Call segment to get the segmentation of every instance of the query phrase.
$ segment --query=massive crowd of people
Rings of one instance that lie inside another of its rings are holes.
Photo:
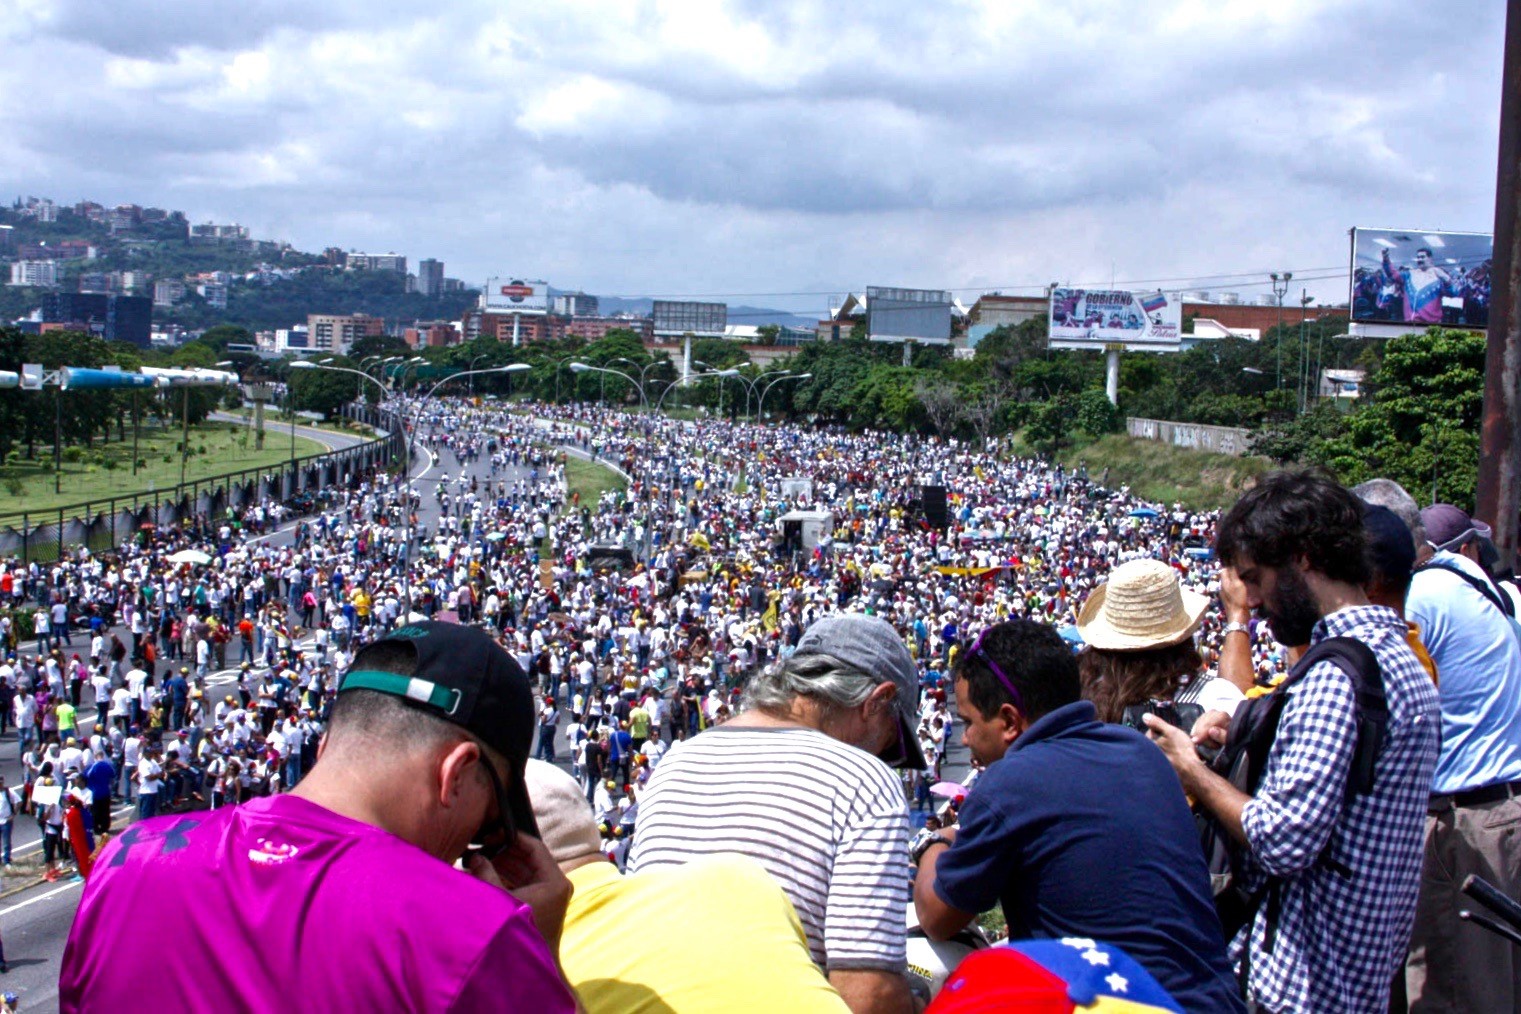
[[[40,786],[65,788],[37,812],[50,872],[69,850],[64,815],[77,807],[90,833],[109,832],[114,801],[136,801],[138,815],[211,809],[220,821],[300,820],[291,795],[458,859],[381,799],[345,808],[336,771],[358,748],[317,755],[320,738],[406,753],[405,718],[343,702],[396,692],[484,741],[478,756],[418,761],[445,788],[472,762],[488,773],[501,823],[514,786],[542,783],[546,802],[528,792],[546,852],[508,844],[491,873],[469,859],[469,871],[513,888],[551,948],[567,945],[599,911],[548,900],[587,879],[586,858],[612,858],[627,884],[736,884],[737,942],[802,950],[771,987],[781,1006],[912,1011],[925,971],[906,955],[962,933],[977,913],[1000,903],[1014,935],[1117,943],[1188,1010],[1237,1009],[1244,991],[1263,1010],[1374,1010],[1387,1003],[1412,927],[1428,796],[1440,789],[1453,807],[1508,805],[1521,771],[1494,739],[1521,741],[1490,698],[1521,692],[1521,664],[1497,669],[1448,715],[1445,619],[1420,606],[1422,664],[1408,654],[1403,605],[1376,598],[1402,578],[1384,555],[1362,570],[1326,553],[1361,559],[1368,531],[1351,494],[1324,480],[1276,485],[1229,516],[1155,503],[1006,449],[901,435],[631,414],[590,406],[508,406],[447,400],[402,407],[433,464],[407,486],[361,476],[283,534],[274,503],[139,536],[108,553],[0,566],[0,601],[31,614],[36,648],[4,619],[3,716],[16,724],[24,773],[16,813]],[[1237,800],[1192,767],[1188,757],[1223,744],[1223,724],[1248,702],[1298,697],[1336,711],[1335,665],[1312,654],[1308,676],[1294,664],[1325,621],[1340,635],[1374,641],[1388,717],[1361,796],[1345,787],[1357,735],[1356,707],[1317,726],[1288,705],[1277,742],[1316,755],[1263,761]],[[438,620],[480,631],[522,681],[525,742],[491,739],[467,716],[501,697],[394,648],[431,635]],[[1412,987],[1471,997],[1461,976],[1432,972],[1433,958],[1460,933],[1423,893]],[[604,1009],[634,1010],[632,970],[614,976],[585,940],[563,967],[584,1004],[608,980]],[[1169,760],[1194,801],[1249,857],[1208,866]],[[567,482],[566,455],[611,465],[627,485],[584,500]],[[1239,931],[1210,904],[1224,883],[1254,879],[1254,908]],[[1429,539],[1412,501],[1376,489],[1363,497],[1392,509],[1412,553]],[[941,768],[958,726],[975,760],[973,776],[947,788]],[[1482,538],[1446,514],[1438,565]],[[1453,725],[1487,729],[1445,782]],[[248,852],[275,866],[310,846],[271,839]],[[718,988],[712,980],[663,991],[655,974],[643,1001]],[[924,488],[948,491],[945,525],[925,515]],[[1370,882],[1384,899],[1356,928],[1335,928],[1369,902]],[[80,923],[104,932],[89,899],[110,894],[92,883]],[[558,1010],[552,953],[539,999]],[[527,777],[527,753],[569,769]],[[426,807],[450,827],[462,819],[441,796]],[[666,895],[647,894],[647,915],[666,919]],[[755,870],[702,864],[748,854]],[[75,964],[64,985],[87,989],[88,969]],[[1444,608],[1467,584],[1427,595]],[[1265,692],[1288,673],[1295,694]],[[76,924],[75,956],[93,947]],[[1430,669],[1444,678],[1440,715]],[[613,904],[601,879],[584,889]]]

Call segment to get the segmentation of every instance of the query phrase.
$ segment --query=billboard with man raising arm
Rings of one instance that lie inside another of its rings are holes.
[[[1406,325],[1418,330],[1435,324],[1453,327],[1488,328],[1493,237],[1488,234],[1354,228],[1352,234],[1351,318],[1354,323]]]

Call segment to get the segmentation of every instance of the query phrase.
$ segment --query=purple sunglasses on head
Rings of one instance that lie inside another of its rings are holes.
[[[983,647],[983,640],[992,628],[988,627],[981,631],[969,650],[969,654],[978,656],[982,661],[992,672],[1012,697],[1012,702],[1016,709],[1022,713],[1025,709],[1022,696],[1011,680],[1006,675]]]

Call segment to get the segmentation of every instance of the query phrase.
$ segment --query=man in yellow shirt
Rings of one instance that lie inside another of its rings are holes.
[[[787,896],[758,863],[741,856],[712,856],[676,868],[623,876],[601,851],[599,832],[583,791],[568,774],[546,763],[530,759],[526,772],[528,791],[543,841],[575,887],[559,944],[562,970],[588,1014],[683,1014],[690,1012],[786,1011],[790,1014],[848,1014],[847,1006],[810,957],[802,927]],[[720,940],[727,951],[740,956],[731,962],[687,960],[674,956],[709,953]],[[660,934],[626,934],[653,910],[663,913]]]
[[[371,600],[365,589],[361,586],[356,586],[350,595],[350,602],[354,606],[356,613],[360,620],[361,625],[367,625],[371,609]]]

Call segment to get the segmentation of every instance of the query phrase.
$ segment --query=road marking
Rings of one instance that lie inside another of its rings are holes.
[[[0,910],[0,916],[5,916],[36,903],[82,886],[82,882],[69,882],[52,890]]]
[[[41,838],[15,846],[12,851],[13,857],[24,852],[41,849],[43,842]],[[113,818],[136,811],[138,807],[134,804],[127,804],[113,810],[111,814]]]

